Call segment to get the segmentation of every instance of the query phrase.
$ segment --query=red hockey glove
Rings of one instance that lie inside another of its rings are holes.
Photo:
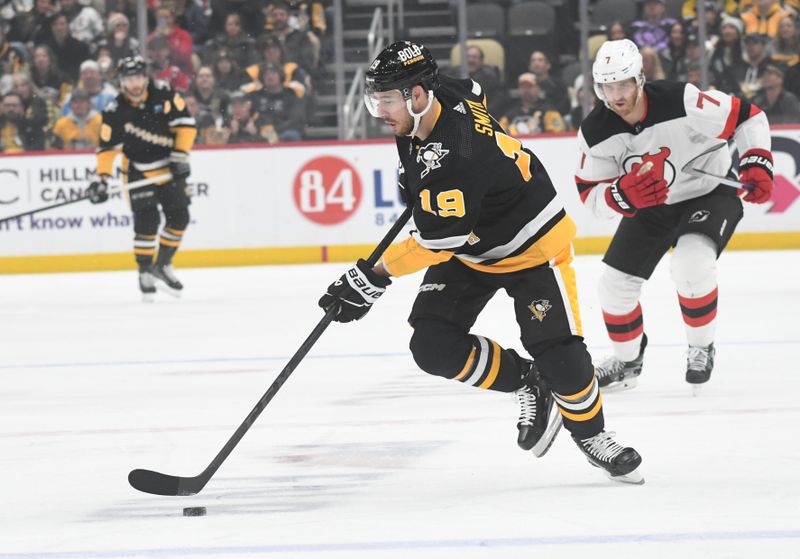
[[[748,202],[759,204],[767,202],[771,197],[773,186],[773,165],[771,152],[767,150],[757,149],[748,150],[741,158],[739,165],[739,181],[747,185],[753,185],[743,199]]]
[[[643,173],[639,175],[641,163],[634,163],[630,172],[623,176],[606,191],[605,195],[608,206],[627,217],[633,217],[638,209],[659,205],[666,201],[668,190],[666,180],[653,176],[652,164],[645,169]]]

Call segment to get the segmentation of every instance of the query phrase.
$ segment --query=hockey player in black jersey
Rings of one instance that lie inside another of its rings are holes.
[[[412,205],[416,229],[406,241],[390,246],[374,268],[362,260],[329,287],[318,303],[324,310],[338,305],[337,322],[360,320],[396,277],[428,268],[408,319],[414,330],[409,346],[416,363],[427,373],[485,389],[516,393],[521,407],[518,428],[518,445],[541,457],[551,445],[562,421],[586,457],[616,480],[641,484],[643,480],[637,469],[642,459],[633,448],[621,446],[604,427],[602,400],[592,363],[583,341],[572,258],[573,221],[568,217],[540,160],[517,140],[506,134],[488,112],[480,85],[471,80],[456,80],[439,75],[435,61],[424,46],[404,41],[391,44],[376,58],[367,71],[365,102],[372,115],[383,120],[395,135],[401,165],[400,186],[407,204]],[[489,300],[502,288],[512,297],[523,346],[535,362],[470,329]]]
[[[166,84],[148,80],[145,60],[139,56],[122,58],[118,64],[121,92],[104,110],[97,157],[97,180],[90,185],[88,192],[92,203],[101,203],[108,199],[107,184],[111,174],[115,157],[120,150],[123,155],[123,172],[127,182],[171,174],[170,180],[131,190],[129,195],[134,221],[134,254],[139,270],[139,285],[144,301],[152,301],[157,288],[178,297],[184,287],[174,274],[172,262],[190,219],[188,207],[191,202],[186,192],[186,180],[190,173],[189,153],[196,135],[195,121],[187,111],[183,98]],[[165,214],[165,224],[159,235],[160,218],[159,205]],[[155,257],[157,243],[159,252]]]
[[[717,91],[701,91],[689,83],[661,81],[644,84],[641,53],[629,39],[604,42],[597,54],[593,69],[596,95],[602,100],[584,120],[578,133],[579,149],[575,175],[581,200],[599,216],[623,216],[604,259],[607,266],[600,283],[600,302],[615,354],[596,367],[601,386],[619,390],[634,387],[641,371],[647,339],[639,300],[642,286],[668,249],[672,246],[671,269],[689,345],[685,378],[694,388],[709,380],[715,357],[714,339],[717,308],[717,261],[743,214],[742,202],[763,203],[770,199],[772,188],[772,162],[770,132],[765,114],[746,100]],[[712,177],[691,176],[681,171],[689,162],[700,157],[690,166],[733,179],[731,156],[725,143],[733,139],[740,152],[738,178],[748,189],[740,192]]]

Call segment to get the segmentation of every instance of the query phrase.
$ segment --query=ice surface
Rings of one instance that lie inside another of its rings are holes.
[[[716,368],[709,386],[696,398],[683,379],[686,340],[666,261],[645,286],[642,304],[650,343],[638,388],[605,397],[607,427],[642,453],[645,486],[618,486],[589,465],[563,431],[548,455],[539,461],[516,448],[516,404],[506,395],[482,391],[420,373],[407,350],[410,331],[405,319],[422,276],[399,278],[364,321],[330,327],[206,488],[195,497],[169,498],[137,493],[125,481],[130,468],[148,468],[176,475],[196,475],[209,463],[321,317],[316,298],[346,265],[177,270],[187,289],[181,301],[162,296],[152,306],[139,303],[135,272],[2,276],[0,451],[0,558],[409,558],[687,558],[800,557],[800,452],[795,431],[800,423],[800,329],[800,252],[726,252],[720,260],[720,302]],[[596,361],[609,350],[595,291],[601,258],[590,255],[576,259],[585,334]],[[510,302],[502,292],[490,304],[474,330],[521,350]],[[185,506],[206,506],[206,517],[182,517]]]

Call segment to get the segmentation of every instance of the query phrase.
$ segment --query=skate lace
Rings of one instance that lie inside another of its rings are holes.
[[[605,359],[601,364],[596,367],[596,373],[599,378],[602,378],[607,376],[614,375],[622,371],[626,366],[625,362],[618,359],[612,356]]]
[[[692,370],[705,370],[708,364],[709,356],[709,352],[707,348],[689,346],[687,359],[688,363],[688,368]]]
[[[586,451],[602,461],[610,462],[625,450],[624,448],[613,440],[615,432],[602,432],[597,435],[587,439],[583,439],[581,442]]]
[[[536,415],[536,396],[533,391],[529,386],[525,386],[517,391],[516,392],[516,396],[520,406],[520,413],[518,421],[518,424],[530,426],[532,425]]]

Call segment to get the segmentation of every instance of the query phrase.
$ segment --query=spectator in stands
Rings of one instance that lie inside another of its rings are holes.
[[[799,98],[800,98],[800,63],[798,63],[787,67],[784,77],[784,88]]]
[[[686,32],[682,23],[677,22],[671,27],[668,45],[658,53],[667,79],[675,81],[685,81],[687,71],[686,50],[687,46],[686,37]]]
[[[22,100],[16,92],[7,92],[2,97],[0,104],[0,153],[16,153],[24,151],[43,150],[45,146],[45,134],[41,128],[31,124],[25,116]]]
[[[783,9],[780,2],[776,0],[756,0],[751,10],[741,14],[741,18],[744,22],[746,35],[757,33],[773,38],[777,36],[778,32],[779,23],[782,18],[788,15],[793,15],[792,12]]]
[[[24,43],[28,48],[31,44],[40,44],[47,41],[50,37],[50,20],[56,11],[53,0],[34,0],[33,6],[27,11],[18,11],[11,21],[8,36],[8,41]]]
[[[191,59],[193,48],[193,40],[190,34],[175,23],[174,14],[174,9],[171,5],[163,4],[156,10],[156,28],[148,37],[148,47],[156,37],[166,38],[169,49],[169,60],[179,68],[181,72],[191,78],[194,73]]]
[[[268,33],[282,43],[287,60],[296,62],[313,77],[317,68],[319,49],[319,43],[314,34],[294,29],[289,25],[289,7],[287,3],[281,1],[274,4],[271,11],[273,29]],[[315,37],[316,43],[312,42],[311,37]]]
[[[705,89],[702,84],[701,62],[697,60],[693,60],[688,64],[686,81],[701,90]],[[714,89],[713,85],[708,88]]]
[[[47,45],[39,45],[34,48],[33,53],[33,59],[30,71],[32,80],[36,87],[44,94],[48,94],[45,89],[52,90],[49,94],[54,102],[59,106],[61,106],[70,88],[70,86],[65,77],[56,68],[52,51]]]
[[[25,67],[25,53],[24,46],[20,43],[13,43],[7,40],[4,30],[4,26],[0,23],[0,76],[13,74],[21,70]]]
[[[293,90],[283,85],[284,79],[281,67],[270,63],[265,63],[261,69],[262,90],[247,95],[252,103],[253,111],[261,116],[264,120],[266,125],[271,125],[275,130],[278,140],[283,142],[298,141],[302,139],[305,126],[305,108],[302,100],[297,97]]]
[[[583,100],[584,90],[583,86],[584,80],[583,75],[579,74],[575,79],[573,88],[574,96],[571,100],[572,107],[569,116],[569,123],[572,130],[579,130],[584,115],[583,110]],[[597,98],[594,92],[594,88],[590,86],[590,104],[589,111],[593,110],[597,102]]]
[[[749,33],[744,39],[747,58],[747,65],[743,82],[741,86],[742,92],[748,99],[755,95],[761,87],[761,78],[766,65],[769,61],[766,48],[767,37],[758,33]]]
[[[800,36],[798,33],[797,22],[793,16],[785,15],[779,22],[777,35],[773,42],[771,56],[772,60],[786,64],[788,66],[792,66],[796,64],[800,61]]]
[[[61,117],[55,124],[53,131],[52,147],[56,149],[73,150],[96,148],[99,143],[99,137],[102,120],[101,114],[92,107],[89,93],[84,88],[76,88],[72,91],[71,100],[71,109],[67,115]]]
[[[628,38],[628,34],[625,22],[618,20],[614,20],[610,25],[608,29],[607,35],[609,40],[619,40],[623,39]]]
[[[169,83],[172,88],[179,92],[184,92],[188,90],[191,83],[191,79],[179,66],[172,63],[171,58],[172,49],[166,36],[162,35],[156,35],[148,42],[148,52],[151,60],[152,72],[154,78]]]
[[[312,84],[310,76],[295,62],[289,62],[285,61],[283,46],[277,38],[265,35],[259,38],[258,42],[261,59],[259,63],[250,66],[245,70],[253,82],[242,87],[246,94],[261,88],[260,68],[266,63],[276,64],[282,68],[285,76],[284,86],[293,89],[299,98],[304,99],[307,93],[312,93]]]
[[[771,124],[781,124],[800,123],[800,100],[792,93],[784,89],[784,81],[785,69],[784,65],[770,61],[764,68],[762,78],[762,86],[758,93],[754,96],[752,102],[764,111]]]
[[[217,35],[205,43],[204,49],[203,60],[208,61],[212,60],[215,53],[225,49],[240,68],[245,68],[254,63],[256,58],[255,51],[255,41],[243,31],[240,14],[234,12],[227,15],[225,22],[225,27],[224,32]]]
[[[65,14],[57,12],[50,21],[51,37],[47,43],[56,55],[58,67],[70,83],[76,83],[79,77],[79,69],[82,62],[90,57],[90,52],[87,44],[74,38],[70,34],[69,23]]]
[[[229,101],[229,95],[224,91],[217,87],[213,71],[210,66],[201,66],[197,72],[195,80],[190,87],[190,92],[196,100],[197,108],[197,112],[202,118],[210,120],[214,124],[227,124],[228,119]]]
[[[210,14],[205,13],[208,6],[208,0],[174,0],[175,16],[176,20],[181,28],[186,29],[192,35],[194,52],[198,52],[210,37],[209,30],[209,26]]]
[[[667,47],[670,31],[676,20],[668,17],[664,17],[665,11],[664,0],[645,0],[643,17],[644,15],[644,19],[635,21],[631,23],[631,27],[634,42],[640,47],[654,47],[657,51]]]
[[[244,84],[250,81],[246,72],[239,67],[231,58],[225,50],[217,52],[213,67],[215,80],[219,87],[224,90],[230,92],[237,90]]]
[[[56,108],[52,101],[45,97],[39,95],[35,90],[30,78],[26,72],[20,71],[12,75],[13,92],[18,94],[23,105],[23,109],[25,117],[30,125],[39,129],[46,133],[52,126],[58,117]]]
[[[67,18],[71,36],[76,39],[90,45],[101,39],[104,31],[104,26],[102,17],[95,8],[81,4],[78,0],[60,0],[60,8]]]
[[[568,114],[570,109],[570,102],[568,93],[565,85],[559,78],[551,74],[552,65],[549,56],[542,51],[535,51],[530,55],[528,72],[533,74],[536,78],[536,85],[540,92],[540,97],[563,115]]]
[[[228,140],[228,144],[255,143],[262,143],[269,140],[277,141],[274,130],[263,125],[263,122],[259,115],[252,113],[252,102],[242,91],[236,91],[231,94],[230,101],[231,111],[230,134]]]
[[[208,30],[212,36],[223,31],[227,15],[234,12],[240,14],[245,32],[252,37],[257,37],[264,31],[265,27],[264,14],[262,8],[264,3],[250,0],[210,0],[209,5],[211,10]]]
[[[469,77],[480,84],[486,96],[488,105],[489,113],[493,115],[502,115],[508,105],[509,99],[508,92],[501,78],[498,67],[484,64],[484,53],[482,49],[474,45],[467,48],[466,64],[468,69]]]
[[[527,72],[518,76],[519,90],[519,99],[500,119],[501,126],[511,134],[515,136],[548,132],[562,132],[566,130],[566,126],[560,112],[543,96],[535,74]]]
[[[696,18],[697,11],[697,0],[684,0],[681,16],[683,20],[688,21]],[[723,14],[730,16],[738,16],[740,0],[717,0],[717,3],[723,5]],[[752,0],[741,0],[743,9],[745,4],[748,2],[752,2]],[[706,2],[710,0],[705,0]]]
[[[719,11],[717,6],[715,0],[703,0],[706,29],[706,35],[707,47],[716,44],[719,37],[721,20]],[[699,25],[697,18],[695,17],[688,22],[689,30],[692,33],[697,34]]]
[[[715,46],[710,58],[709,67],[709,73],[712,81],[719,90],[732,95],[741,95],[741,84],[744,80],[747,69],[747,64],[744,59],[743,55],[741,34],[743,29],[743,24],[740,19],[728,16],[723,16],[720,31],[720,38]]]
[[[117,62],[121,59],[132,56],[140,53],[140,45],[138,39],[130,35],[130,23],[127,17],[121,13],[114,13],[108,16],[105,37],[99,41],[98,45],[99,49],[107,49],[108,54],[111,59],[112,67],[116,67]]]
[[[186,105],[186,109],[190,116],[195,119],[195,125],[197,130],[197,134],[194,145],[207,145],[209,132],[215,130],[215,123],[212,116],[207,112],[201,113],[197,100],[194,94],[190,92],[183,93],[183,98]]]
[[[661,64],[661,60],[656,50],[651,47],[644,47],[640,49],[641,57],[642,55],[643,72],[645,77],[645,81],[649,83],[656,80],[663,80],[666,76]]]
[[[118,93],[117,89],[108,82],[103,79],[100,68],[99,63],[90,59],[84,61],[80,67],[80,80],[78,86],[84,90],[89,97],[92,109],[100,114],[108,104],[115,99]],[[62,116],[68,115],[71,110],[71,101],[72,95],[68,96],[63,105]]]

